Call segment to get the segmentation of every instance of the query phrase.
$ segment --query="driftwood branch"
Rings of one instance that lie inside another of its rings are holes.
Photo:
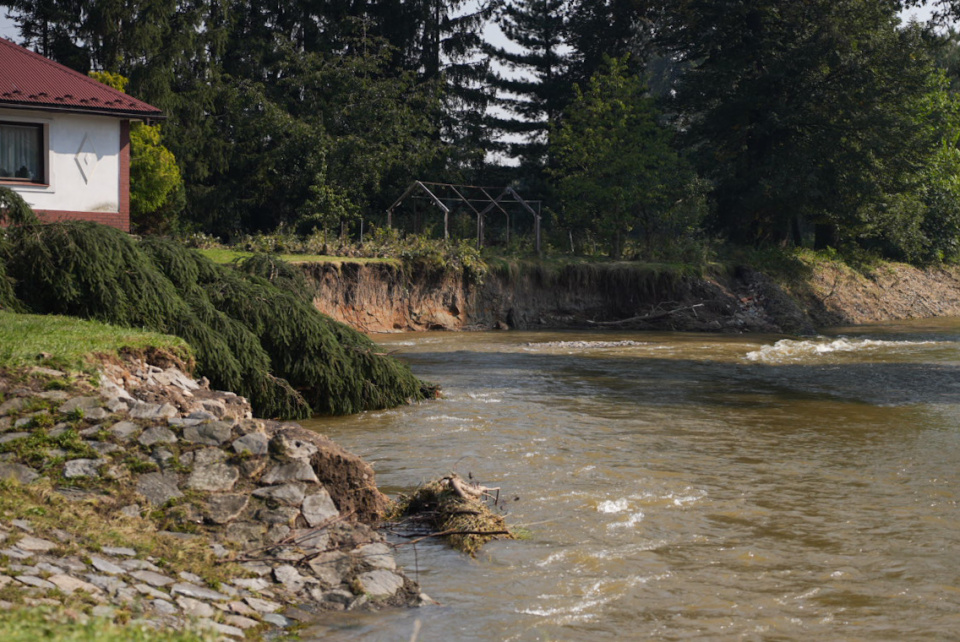
[[[442,483],[451,487],[457,494],[460,497],[466,501],[479,501],[485,496],[493,497],[492,492],[496,490],[498,498],[500,488],[488,487],[477,484],[472,484],[465,482],[457,474],[453,474],[442,479]]]
[[[694,311],[698,308],[704,307],[705,304],[696,304],[696,305],[679,308],[667,311],[662,311],[646,315],[633,317],[626,319],[616,321],[602,322],[597,322],[588,320],[587,323],[598,326],[612,326],[623,325],[631,323],[651,321],[672,316],[681,312],[688,311]]]
[[[452,530],[443,531],[426,535],[410,541],[392,545],[395,548],[411,545],[433,538],[440,538],[455,535],[466,535],[485,536],[512,535],[509,531],[505,530],[491,531],[470,531],[451,529]]]
[[[246,551],[242,554],[242,557],[217,560],[217,563],[236,563],[257,561],[261,561],[268,558],[250,557],[250,556],[286,546],[296,546],[300,543],[307,540],[317,533],[330,527],[353,516],[356,511],[351,511],[337,517],[331,518],[304,533],[297,533],[272,544],[259,548]]]

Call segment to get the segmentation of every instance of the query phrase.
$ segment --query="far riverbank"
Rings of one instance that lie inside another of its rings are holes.
[[[370,333],[441,330],[538,329],[646,329],[650,330],[814,334],[821,328],[960,315],[960,268],[942,266],[922,268],[892,262],[859,271],[836,261],[800,260],[788,274],[741,267],[719,268],[699,273],[668,266],[621,262],[556,265],[529,261],[504,262],[492,267],[481,280],[469,280],[454,272],[421,274],[406,270],[398,263],[360,263],[342,262],[303,263],[299,264],[316,289],[314,303],[319,310],[337,320]]]

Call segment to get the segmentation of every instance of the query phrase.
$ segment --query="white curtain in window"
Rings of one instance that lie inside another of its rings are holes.
[[[40,143],[40,131],[38,127],[6,124],[0,124],[0,178],[10,178],[35,182],[41,180]]]

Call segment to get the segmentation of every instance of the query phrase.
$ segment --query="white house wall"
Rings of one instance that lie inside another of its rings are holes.
[[[48,186],[15,184],[6,183],[22,196],[33,209],[78,212],[118,212],[120,200],[120,119],[111,117],[0,109],[0,120],[12,122],[44,123],[48,148],[47,168]]]

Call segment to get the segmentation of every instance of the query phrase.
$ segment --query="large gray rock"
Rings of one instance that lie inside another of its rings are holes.
[[[58,412],[65,414],[78,410],[84,411],[86,417],[87,411],[100,407],[100,399],[97,397],[77,397],[67,401],[58,408]]]
[[[282,584],[292,591],[297,592],[303,587],[307,579],[298,572],[296,568],[291,565],[283,565],[275,568],[273,574],[275,579],[278,583]]]
[[[11,463],[0,463],[0,479],[15,479],[22,484],[29,484],[36,480],[39,476],[37,472],[31,468],[19,464]]]
[[[85,577],[90,583],[100,588],[112,596],[117,594],[117,592],[129,586],[127,583],[115,577],[93,574],[87,574]]]
[[[193,464],[193,470],[186,484],[189,489],[211,492],[222,492],[232,490],[240,475],[238,468],[224,462],[225,453],[217,448],[208,448],[195,453]]]
[[[338,551],[330,551],[321,554],[309,561],[309,565],[314,575],[318,579],[328,588],[334,588],[339,586],[342,582],[345,575],[351,571],[352,567],[352,560],[348,554]]]
[[[179,595],[196,599],[220,601],[228,601],[230,597],[222,593],[203,587],[188,583],[176,583],[170,589],[172,594]]]
[[[92,595],[97,595],[103,592],[100,588],[92,584],[65,574],[54,574],[47,579],[65,593],[71,594],[77,591],[82,591]]]
[[[49,590],[54,590],[58,587],[52,583],[35,576],[24,575],[15,577],[18,581],[28,586]]]
[[[300,486],[293,484],[285,484],[287,485],[263,487],[251,493],[256,497],[267,500],[271,500],[292,506],[299,506],[303,501],[305,495],[303,490]]]
[[[328,520],[339,517],[340,513],[326,489],[320,489],[320,491],[305,498],[301,505],[301,512],[311,528],[319,525]]]
[[[99,475],[99,466],[105,464],[107,460],[99,459],[76,459],[65,462],[63,477],[70,479],[88,477],[95,477]]]
[[[138,439],[138,442],[145,447],[149,447],[159,443],[166,444],[176,443],[177,439],[176,435],[167,428],[160,426],[154,426],[144,431]]]
[[[269,439],[264,434],[258,433],[250,433],[234,441],[232,446],[236,453],[240,453],[247,452],[252,455],[266,455],[268,452]]]
[[[169,501],[184,496],[178,487],[179,478],[175,472],[168,471],[161,473],[152,473],[144,474],[139,480],[137,486],[137,492],[154,505],[162,505]]]
[[[402,577],[390,571],[384,570],[375,570],[370,572],[362,574],[358,577],[363,587],[365,593],[374,598],[387,598],[396,594],[404,586],[404,581]]]
[[[232,522],[225,527],[223,535],[223,540],[235,542],[244,545],[261,541],[267,530],[265,526],[258,522],[244,521]]]
[[[116,451],[121,448],[115,444],[109,442],[93,441],[88,441],[87,444],[100,455],[105,455]]]
[[[244,494],[226,494],[211,497],[207,500],[205,515],[207,520],[216,524],[226,524],[238,518],[247,506],[249,502],[249,497]]]
[[[281,431],[274,435],[269,444],[270,453],[276,457],[283,460],[304,460],[308,459],[318,452],[318,447],[307,441],[297,438],[293,431]]]
[[[205,602],[193,598],[180,596],[175,600],[185,614],[191,617],[208,618],[214,617],[215,613],[214,608]]]
[[[146,570],[136,571],[130,573],[130,576],[151,587],[164,587],[174,583],[175,580],[167,576],[153,571]]]
[[[120,441],[122,442],[126,442],[136,437],[141,432],[141,428],[137,425],[128,421],[122,421],[113,425],[108,432]]]
[[[314,482],[315,483],[319,481],[309,462],[305,460],[296,460],[285,464],[275,466],[267,471],[261,479],[261,483],[266,484],[284,484],[296,481]]]
[[[169,419],[179,415],[178,410],[170,404],[152,404],[140,402],[136,402],[132,407],[130,411],[130,417],[137,419],[147,419],[151,420],[164,419]]]
[[[20,550],[31,552],[39,552],[43,553],[48,552],[58,547],[58,544],[48,540],[26,535],[19,540],[16,545]]]
[[[210,446],[218,446],[228,441],[231,437],[231,424],[227,422],[219,421],[215,422],[205,423],[195,426],[186,427],[183,432],[183,439],[188,442],[193,443],[197,443]]]
[[[84,418],[92,420],[100,420],[105,419],[110,414],[105,408],[96,407],[84,411]]]
[[[273,613],[281,609],[282,605],[278,603],[260,598],[250,597],[245,597],[243,601],[255,611],[262,614]]]
[[[356,550],[354,554],[363,562],[374,569],[380,569],[392,571],[396,570],[396,562],[391,548],[386,543],[375,543],[366,545]]]
[[[256,514],[256,519],[266,524],[274,524],[291,525],[296,518],[300,515],[300,511],[296,508],[288,507],[279,507],[275,509],[261,509]]]
[[[112,575],[122,575],[126,573],[124,569],[111,561],[95,556],[91,556],[91,563],[94,568],[101,573],[106,573]]]
[[[28,399],[20,397],[15,397],[0,404],[0,415],[6,415],[11,413],[18,412],[26,405]]]
[[[205,399],[200,402],[203,410],[213,415],[217,418],[220,418],[224,416],[226,412],[226,406],[223,401],[216,399]]]

